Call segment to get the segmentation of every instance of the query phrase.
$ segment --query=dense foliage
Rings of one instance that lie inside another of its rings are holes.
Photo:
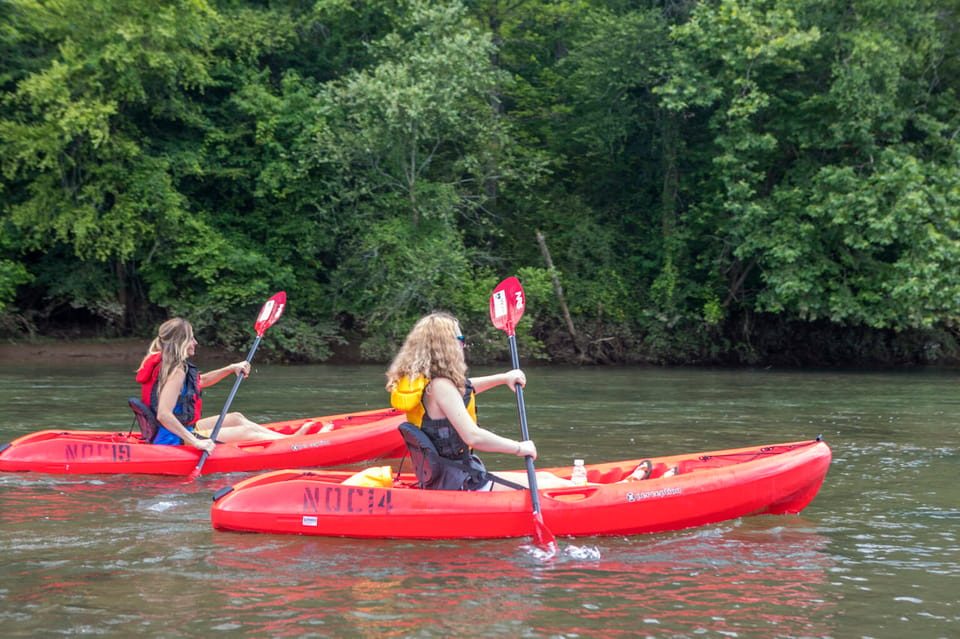
[[[959,0],[717,0],[698,2],[499,0],[354,2],[349,0],[7,0],[0,6],[0,328],[5,334],[52,333],[66,325],[94,326],[100,335],[147,335],[167,315],[187,315],[205,340],[240,348],[249,340],[251,317],[271,292],[287,290],[289,309],[267,339],[291,359],[318,360],[348,342],[370,359],[387,359],[417,316],[440,307],[461,317],[476,359],[501,354],[505,343],[486,317],[489,292],[506,275],[519,274],[529,297],[521,338],[526,353],[585,362],[927,361],[951,356],[960,300]]]

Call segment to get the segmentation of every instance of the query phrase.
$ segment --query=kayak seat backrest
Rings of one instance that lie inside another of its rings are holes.
[[[128,398],[128,402],[134,414],[136,422],[140,429],[144,442],[153,443],[159,429],[159,423],[153,411],[137,397]]]
[[[434,444],[430,439],[420,428],[409,422],[403,422],[398,428],[406,444],[420,488],[434,485],[438,478],[438,474],[442,472],[442,462],[439,454]]]
[[[515,490],[525,489],[525,486],[487,472],[481,460],[475,455],[471,455],[469,461],[453,460],[441,457],[433,442],[421,429],[409,422],[404,422],[398,428],[406,444],[420,488],[448,490],[474,490],[490,482],[500,484]]]

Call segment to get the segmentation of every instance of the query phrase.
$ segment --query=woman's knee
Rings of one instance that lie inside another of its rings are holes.
[[[240,412],[229,412],[224,419],[224,425],[231,427],[246,426],[250,424],[249,420]]]

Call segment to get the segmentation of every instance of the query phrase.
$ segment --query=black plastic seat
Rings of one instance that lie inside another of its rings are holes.
[[[128,403],[134,414],[136,423],[139,427],[142,437],[145,442],[152,443],[156,437],[160,426],[155,414],[141,399],[134,397],[128,398]]]

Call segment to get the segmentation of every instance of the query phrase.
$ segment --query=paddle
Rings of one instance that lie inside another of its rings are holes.
[[[516,277],[509,277],[501,282],[494,290],[490,299],[490,314],[493,325],[507,333],[510,347],[513,369],[519,369],[519,360],[516,342],[515,329],[524,312],[525,300],[523,289]],[[531,497],[534,525],[534,537],[537,544],[553,554],[557,551],[556,539],[544,522],[542,516],[533,458],[525,455],[527,474]],[[529,440],[522,385],[515,384],[522,440]]]
[[[256,337],[246,358],[246,362],[251,362],[265,331],[277,321],[283,312],[286,302],[286,293],[282,291],[275,294],[265,302],[261,309],[254,326]],[[237,374],[237,378],[228,396],[214,428],[209,439],[215,441],[219,433],[230,405],[244,377],[242,374]],[[192,479],[199,476],[209,454],[205,450],[191,475]]]

